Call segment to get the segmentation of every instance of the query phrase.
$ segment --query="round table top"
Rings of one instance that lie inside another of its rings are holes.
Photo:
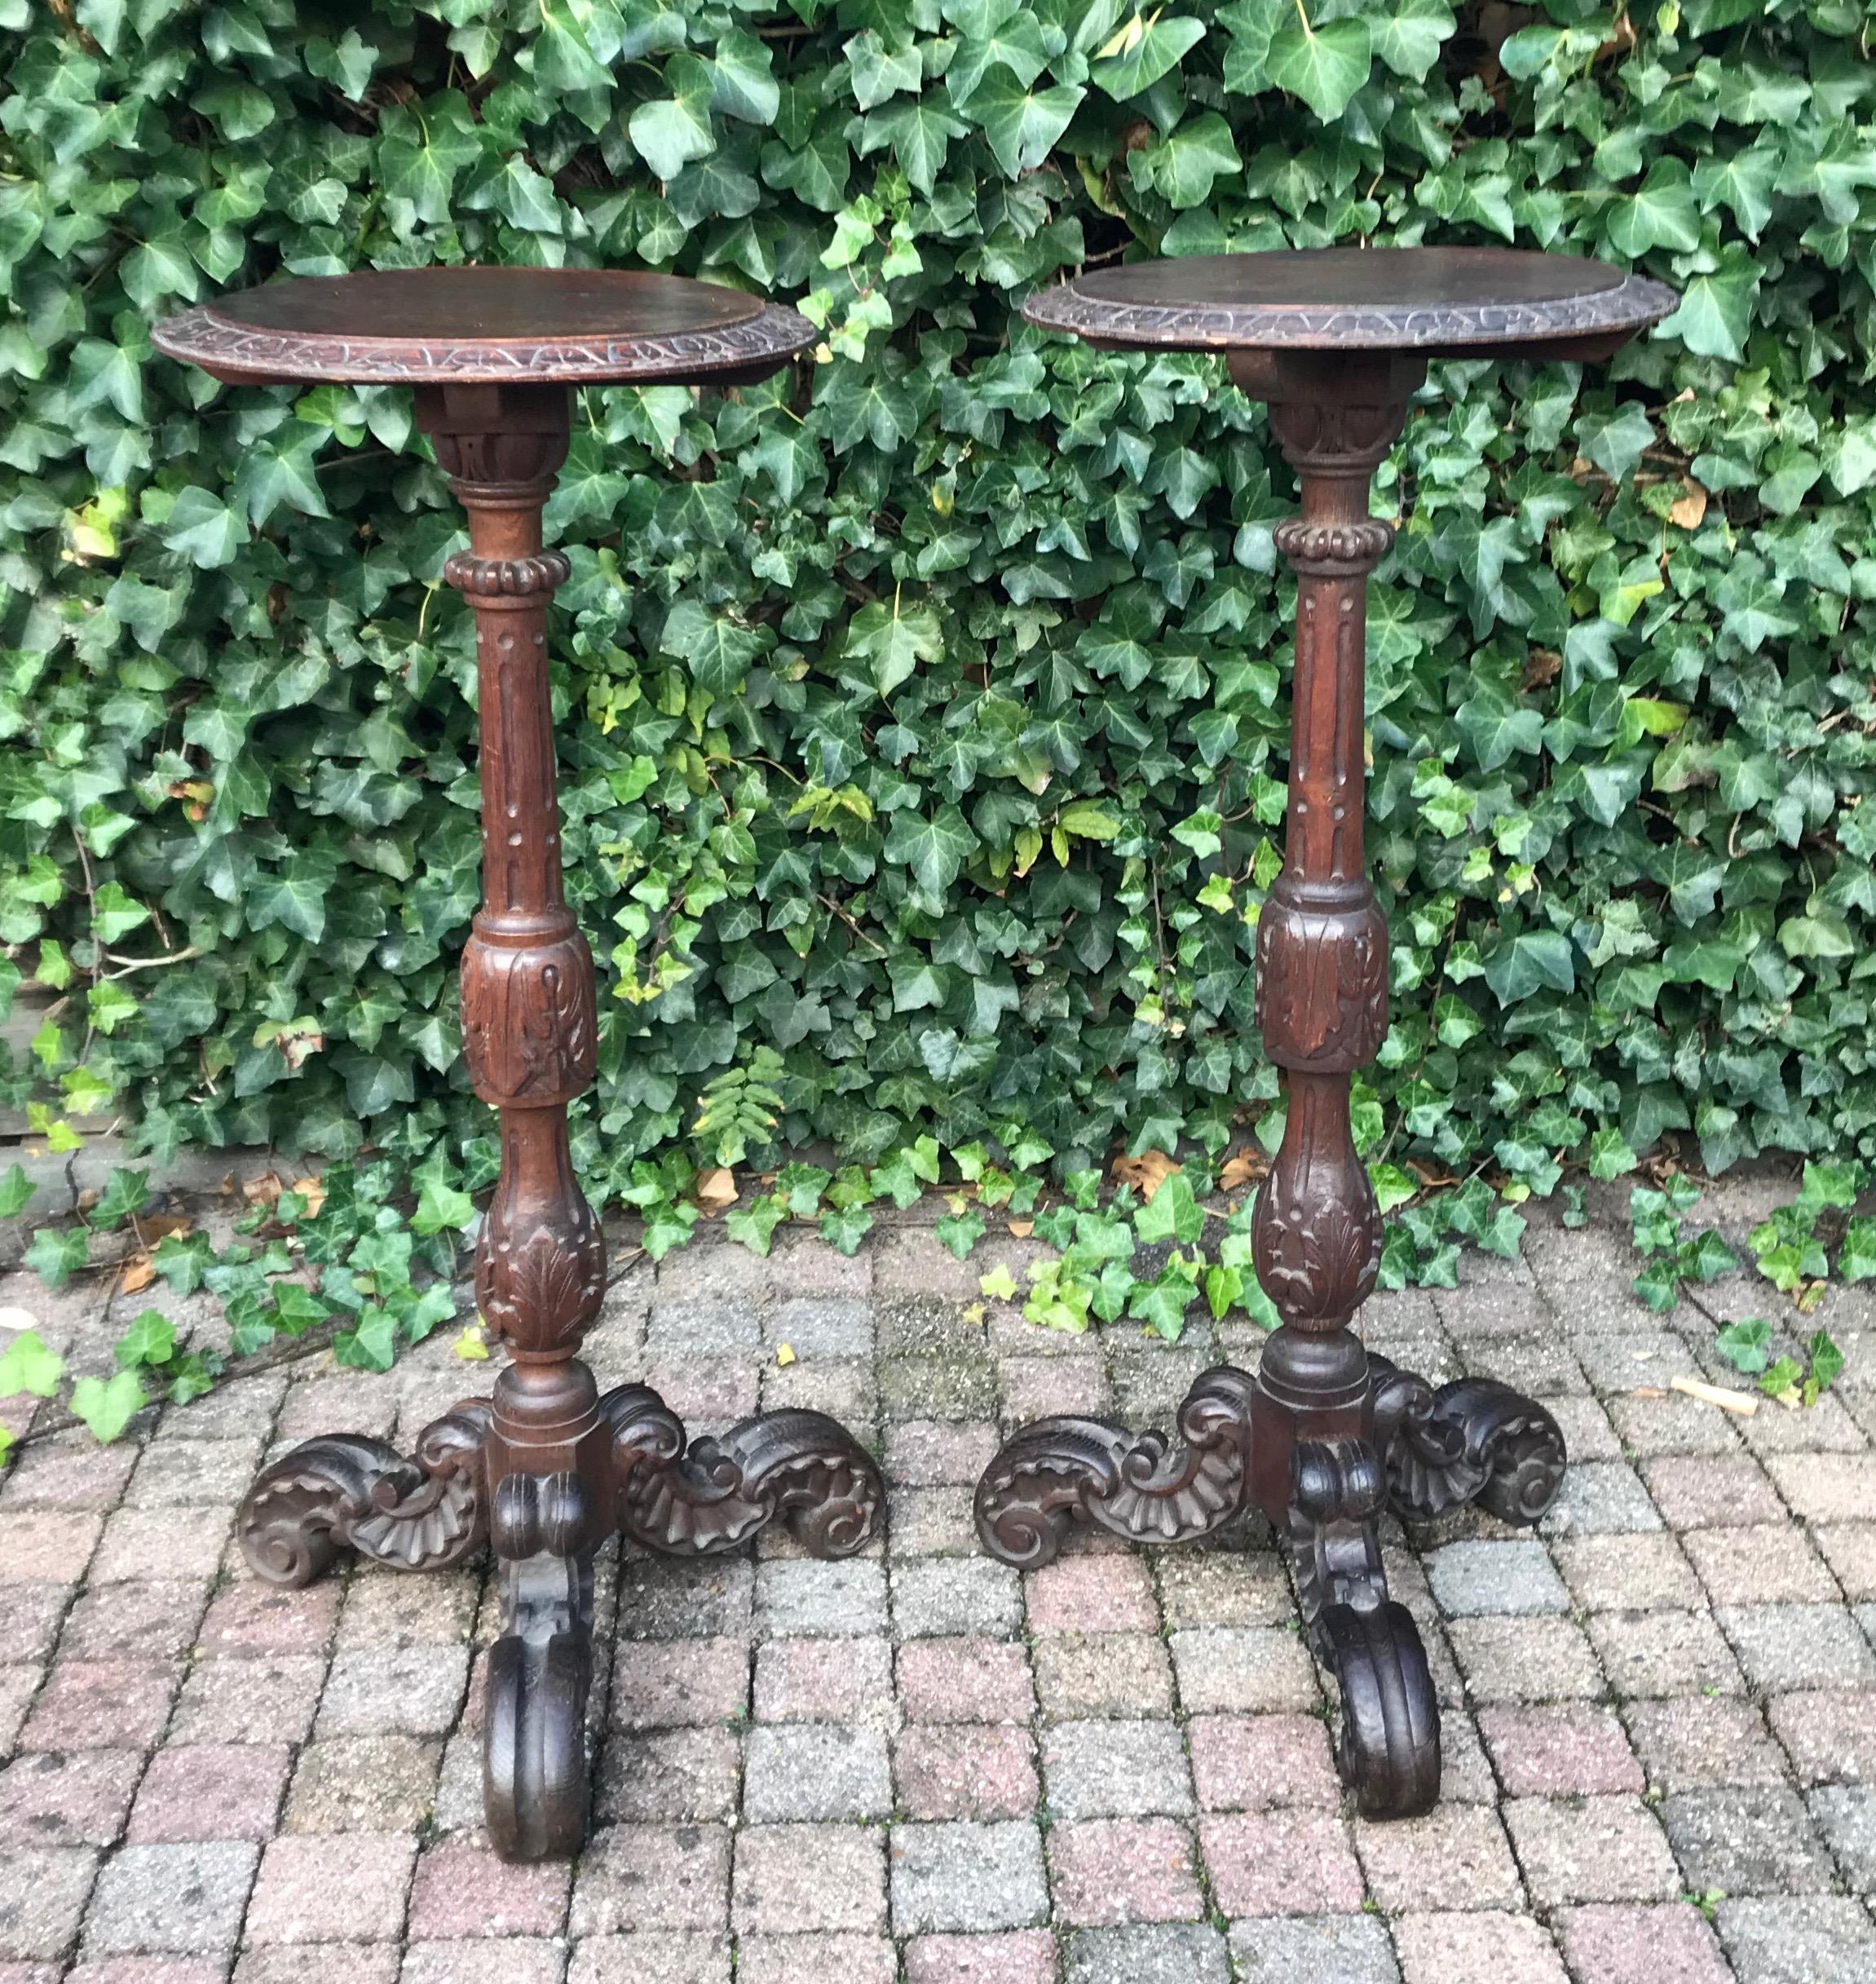
[[[1680,299],[1667,285],[1587,258],[1503,249],[1410,247],[1266,252],[1137,261],[1101,268],[1031,294],[1023,311],[1031,323],[1116,346],[1186,349],[1345,350],[1419,351],[1555,345],[1573,338],[1607,345],[1671,313]]]
[[[157,349],[228,381],[320,380],[359,383],[523,383],[701,381],[714,373],[771,366],[812,344],[819,334],[795,312],[732,289],[673,276],[636,271],[444,266],[288,280],[231,294],[161,322],[152,334]]]

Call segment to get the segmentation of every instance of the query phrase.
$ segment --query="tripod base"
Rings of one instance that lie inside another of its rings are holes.
[[[236,1533],[256,1575],[286,1588],[310,1584],[347,1548],[395,1569],[444,1569],[491,1542],[504,1580],[503,1632],[491,1651],[485,1706],[484,1796],[490,1838],[505,1860],[569,1858],[585,1840],[588,1814],[587,1699],[590,1686],[594,1553],[615,1531],[666,1554],[699,1556],[732,1549],[780,1516],[811,1554],[828,1559],[854,1554],[877,1535],[886,1499],[876,1465],[838,1423],[815,1412],[784,1411],[741,1421],[722,1438],[687,1442],[682,1424],[649,1387],[627,1385],[594,1399],[587,1368],[576,1359],[559,1368],[576,1408],[584,1388],[587,1408],[555,1445],[535,1444],[541,1466],[527,1466],[527,1443],[504,1418],[505,1372],[494,1401],[466,1401],[424,1429],[409,1460],[378,1439],[341,1434],[304,1442],[261,1473],[241,1507]]]
[[[1316,1437],[1309,1412],[1276,1400],[1247,1372],[1221,1365],[1198,1378],[1179,1410],[1176,1439],[1088,1417],[1045,1418],[1016,1433],[989,1465],[976,1490],[977,1527],[986,1549],[1005,1563],[1030,1570],[1053,1560],[1072,1522],[1085,1522],[1134,1542],[1168,1544],[1200,1540],[1255,1506],[1275,1525],[1289,1557],[1302,1617],[1316,1656],[1335,1673],[1343,1703],[1337,1766],[1366,1817],[1409,1817],[1435,1803],[1440,1783],[1439,1713],[1423,1645],[1410,1614],[1388,1597],[1377,1529],[1384,1507],[1409,1520],[1427,1520],[1469,1502],[1512,1524],[1534,1525],[1556,1500],[1566,1459],[1562,1434],[1550,1413],[1506,1386],[1468,1378],[1439,1388],[1371,1353],[1366,1399],[1352,1417],[1359,1431]],[[1276,1434],[1289,1445],[1287,1470],[1254,1466],[1254,1447]],[[1274,1474],[1287,1482],[1279,1496],[1257,1487]]]

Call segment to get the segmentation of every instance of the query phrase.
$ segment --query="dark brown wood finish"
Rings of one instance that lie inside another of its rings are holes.
[[[1281,1318],[1254,1376],[1225,1365],[1201,1376],[1180,1411],[1177,1441],[1091,1419],[1047,1419],[1017,1432],[986,1469],[976,1494],[979,1534],[992,1554],[1026,1567],[1049,1561],[1075,1519],[1142,1541],[1193,1540],[1256,1508],[1284,1538],[1311,1644],[1336,1674],[1343,1701],[1337,1761],[1363,1812],[1379,1818],[1424,1812],[1437,1797],[1440,1765],[1437,1702],[1413,1618],[1388,1596],[1376,1528],[1383,1508],[1425,1519],[1472,1500],[1510,1522],[1535,1523],[1555,1500],[1566,1458],[1559,1428],[1543,1408],[1487,1380],[1433,1387],[1366,1350],[1350,1325],[1377,1277],[1382,1239],[1379,1212],[1349,1127],[1352,1075],[1374,1058],[1388,1028],[1388,930],[1366,870],[1365,851],[1365,592],[1394,534],[1367,511],[1371,475],[1397,440],[1429,357],[1490,351],[1507,356],[1604,356],[1675,305],[1671,290],[1591,261],[1481,250],[1335,250],[1127,263],[1035,295],[1025,309],[1031,321],[1117,347],[1226,350],[1235,382],[1268,405],[1270,429],[1300,480],[1300,515],[1277,526],[1275,544],[1297,576],[1297,621],[1286,857],[1259,919],[1256,1001],[1267,1054],[1285,1072],[1285,1134],[1253,1213],[1256,1270]]]
[[[876,1533],[885,1496],[876,1465],[837,1423],[811,1412],[770,1413],[695,1445],[654,1392],[629,1385],[602,1396],[578,1351],[607,1286],[603,1237],[572,1168],[566,1111],[596,1072],[594,963],[563,894],[547,652],[550,603],[568,562],[541,542],[541,513],[567,449],[571,380],[741,379],[769,371],[814,338],[802,319],[741,294],[668,277],[621,272],[479,269],[401,272],[289,283],[223,299],[157,327],[157,345],[228,379],[398,379],[415,387],[417,418],[469,519],[469,545],[444,569],[473,608],[477,626],[485,895],[461,964],[464,1048],[476,1093],[499,1112],[502,1165],[477,1247],[476,1284],[480,1312],[511,1355],[488,1401],[467,1401],[424,1431],[410,1461],[377,1440],[344,1434],[306,1442],[263,1470],[242,1506],[238,1528],[249,1562],[262,1577],[295,1586],[320,1575],[343,1546],[404,1569],[451,1565],[489,1541],[504,1574],[505,1627],[491,1654],[485,1717],[485,1801],[491,1837],[505,1858],[529,1860],[576,1852],[586,1831],[593,1554],[616,1531],[650,1548],[689,1556],[731,1548],[781,1514],[817,1556],[850,1555]]]

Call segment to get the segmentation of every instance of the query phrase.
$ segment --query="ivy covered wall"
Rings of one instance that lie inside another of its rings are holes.
[[[439,576],[457,516],[395,391],[227,391],[151,353],[148,321],[220,288],[293,274],[468,260],[651,266],[776,292],[825,329],[813,363],[749,391],[589,391],[549,526],[572,557],[556,677],[572,889],[601,960],[603,1072],[580,1147],[597,1187],[688,1138],[712,1081],[780,1095],[779,1140],[826,1136],[850,1159],[994,1138],[1017,1164],[1225,1140],[1234,1112],[1277,1096],[1251,1026],[1252,929],[1282,817],[1290,594],[1269,538],[1294,492],[1262,419],[1207,360],[1106,356],[1026,330],[1016,311],[1031,285],[1117,257],[1371,241],[1512,242],[1636,263],[1684,288],[1682,310],[1605,373],[1468,363],[1436,368],[1376,500],[1401,528],[1371,605],[1372,840],[1394,934],[1394,1031],[1357,1112],[1368,1148],[1548,1189],[1566,1153],[1610,1173],[1666,1132],[1716,1168],[1756,1149],[1876,1150],[1871,780],[1876,68],[1852,0],[1671,0],[1628,11],[1419,0],[456,0],[320,7],[283,0],[0,0],[0,978],[60,994],[9,1086],[71,1111],[128,1109],[152,1145],[267,1140],[328,1153],[483,1128],[458,1066],[454,961],[479,891],[470,626]]]

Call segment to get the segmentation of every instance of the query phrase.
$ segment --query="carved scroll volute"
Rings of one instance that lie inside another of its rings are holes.
[[[501,1171],[477,1248],[477,1299],[484,1317],[522,1363],[554,1363],[573,1355],[604,1293],[605,1253],[598,1224],[576,1183],[569,1151],[565,1107],[593,1080],[596,1065],[596,1008],[592,956],[564,900],[547,651],[548,616],[554,590],[568,576],[564,555],[541,546],[541,511],[567,450],[570,400],[564,387],[448,386],[418,391],[417,416],[469,516],[470,549],[448,559],[444,576],[468,599],[477,623],[484,898],[461,964],[461,1004],[466,1055],[477,1094],[501,1111]],[[522,1445],[541,1443],[537,1431],[513,1425],[498,1391],[498,1430]]]

